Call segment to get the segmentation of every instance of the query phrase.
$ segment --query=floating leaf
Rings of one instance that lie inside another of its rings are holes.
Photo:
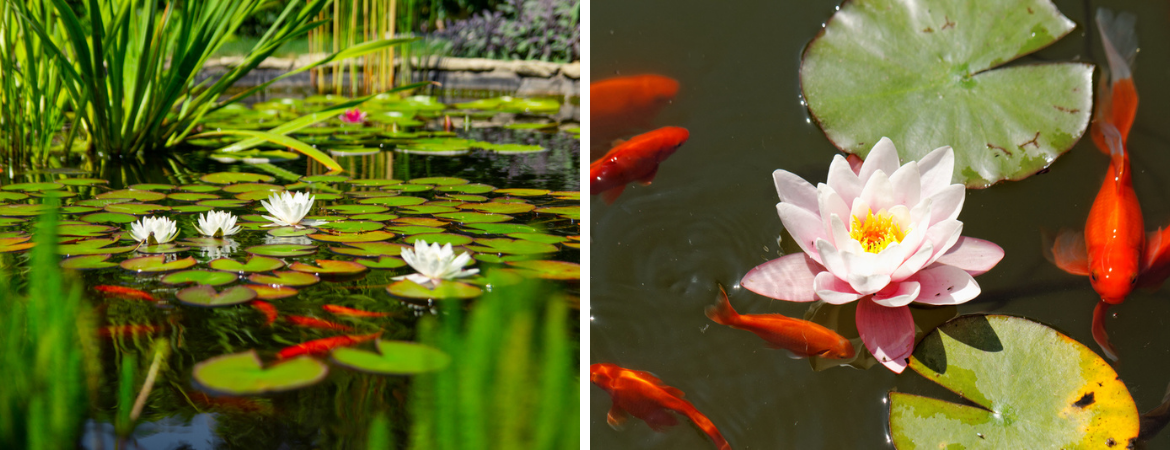
[[[406,206],[398,208],[398,212],[406,214],[426,214],[449,213],[458,211],[458,209],[452,207],[429,205],[417,205],[415,206]]]
[[[189,250],[188,247],[178,245],[174,243],[164,243],[166,244],[146,245],[139,246],[136,250],[141,253],[156,254],[163,254],[176,253]]]
[[[28,199],[30,195],[20,193],[12,192],[0,192],[0,201],[9,200],[14,201],[18,201]]]
[[[152,191],[163,190],[171,190],[175,189],[175,185],[165,184],[153,184],[145,183],[143,184],[137,184],[129,186],[128,185],[128,189],[139,190],[148,190]]]
[[[551,192],[546,189],[513,188],[508,189],[498,189],[493,193],[512,196],[527,197],[534,197],[547,195]]]
[[[354,179],[348,181],[352,186],[367,187],[371,187],[384,186],[396,184],[401,184],[403,180],[385,179]]]
[[[196,364],[193,370],[194,381],[203,389],[222,394],[236,396],[255,395],[293,390],[316,384],[324,379],[328,373],[328,366],[322,362],[307,356],[283,361],[264,368],[254,349],[245,352],[214,357]]]
[[[440,233],[444,231],[442,228],[421,226],[392,226],[387,228],[387,230],[407,235],[434,233]]]
[[[406,184],[398,184],[384,187],[381,189],[387,190],[391,190],[401,192],[418,192],[427,191],[433,189],[433,186],[428,185]]]
[[[311,239],[326,242],[348,243],[384,241],[393,238],[396,234],[383,231],[371,231],[373,232],[343,234],[339,235],[321,234],[313,234],[307,235]]]
[[[381,256],[377,260],[363,259],[358,260],[355,262],[372,269],[393,269],[403,267],[407,265],[406,262],[398,258],[390,256]]]
[[[219,198],[216,194],[184,192],[177,193],[167,194],[169,199],[181,201],[196,201]]]
[[[306,286],[318,283],[320,281],[318,277],[313,274],[293,271],[276,271],[272,275],[260,274],[253,274],[248,277],[248,280],[254,283],[265,285],[284,286],[291,286],[295,287]]]
[[[580,265],[575,263],[551,260],[530,260],[528,261],[508,262],[507,265],[519,269],[518,271],[522,274],[535,276],[540,278],[556,280],[580,280]]]
[[[267,229],[267,235],[278,237],[297,237],[306,236],[317,232],[318,230],[311,228],[280,227],[279,227]]]
[[[171,207],[171,211],[175,213],[200,213],[210,211],[214,209],[214,208],[208,206],[192,205],[180,205]]]
[[[218,239],[210,237],[200,236],[195,237],[189,237],[179,242],[185,245],[196,247],[223,247],[231,244],[231,241],[226,239]]]
[[[915,349],[909,368],[958,394],[976,406],[971,406],[899,392],[890,394],[890,428],[894,444],[900,448],[1123,448],[1132,445],[1139,432],[1138,414],[1132,398],[1114,370],[1090,349],[1048,327],[1023,318],[998,315],[972,315],[953,319],[924,337]]]
[[[286,286],[256,285],[248,285],[249,288],[256,292],[259,299],[270,300],[285,298],[297,295],[298,290],[294,288]]]
[[[377,213],[368,213],[366,214],[359,214],[351,216],[350,215],[350,219],[359,220],[364,220],[380,222],[388,221],[393,220],[398,218],[399,216],[391,214]]]
[[[292,270],[298,272],[311,273],[321,275],[340,275],[361,273],[367,270],[366,267],[356,262],[332,260],[321,260],[316,260],[317,266],[298,262],[295,262],[288,267]]]
[[[119,264],[123,269],[141,273],[155,273],[186,269],[195,265],[196,261],[193,257],[189,257],[168,262],[165,255],[155,255],[126,259]]]
[[[266,175],[248,173],[226,172],[219,172],[205,175],[200,178],[203,182],[215,184],[227,184],[251,182],[261,182],[266,183],[274,181],[274,177]]]
[[[57,232],[59,236],[67,236],[94,237],[104,235],[112,232],[119,231],[119,228],[101,225],[84,224],[82,225],[62,225],[57,228]]]
[[[40,182],[38,183],[19,183],[2,186],[0,189],[7,191],[12,191],[33,192],[55,190],[64,189],[64,184],[53,182]]]
[[[1044,168],[1072,146],[1086,130],[1092,105],[1092,65],[1081,63],[1043,63],[997,67],[1051,44],[1075,27],[1049,0],[990,0],[973,7],[969,1],[943,0],[926,3],[889,0],[845,2],[805,50],[801,68],[801,84],[809,109],[831,142],[841,149],[864,157],[883,135],[892,139],[903,161],[917,160],[934,148],[949,145],[955,149],[955,179],[972,187],[984,187],[1004,179],[1020,180]]]
[[[326,223],[317,227],[320,229],[335,232],[351,233],[364,232],[383,229],[383,224],[376,222],[352,220],[350,221],[339,221]]]
[[[92,186],[100,184],[109,184],[108,180],[92,178],[67,178],[63,179],[54,180],[58,183],[73,186]]]
[[[110,238],[96,238],[86,240],[73,244],[63,244],[58,246],[58,253],[65,256],[104,254],[116,254],[129,252],[134,250],[138,247],[137,244],[128,246],[118,247],[106,247],[109,245],[115,243],[118,239]]]
[[[197,202],[197,205],[215,208],[221,208],[228,209],[244,207],[248,204],[248,201],[235,199],[213,199],[211,200],[204,200]]]
[[[443,281],[433,289],[428,288],[408,279],[404,279],[393,283],[386,288],[389,293],[399,297],[422,300],[435,299],[468,299],[477,297],[482,294],[482,290],[477,287],[461,282],[447,280]]]
[[[245,264],[228,258],[215,259],[208,264],[211,269],[222,271],[240,273],[247,273],[268,272],[277,270],[285,266],[284,262],[278,259],[261,256],[250,256]]]
[[[576,201],[580,200],[580,191],[554,191],[549,194],[562,200],[569,200]]]
[[[536,206],[525,203],[504,203],[490,202],[488,203],[466,203],[459,205],[459,209],[467,209],[484,212],[506,214],[515,214],[528,212],[534,210]]]
[[[438,349],[413,342],[397,341],[384,341],[379,339],[376,343],[378,349],[377,353],[367,351],[350,347],[340,347],[333,350],[331,356],[332,361],[337,364],[348,368],[364,372],[385,375],[406,375],[433,372],[440,370],[449,365],[451,360],[450,356]]]
[[[177,272],[164,276],[161,281],[167,284],[181,284],[192,283],[216,286],[230,283],[238,279],[237,275],[233,273],[196,269]]]
[[[362,214],[381,213],[388,210],[386,206],[369,205],[332,205],[321,208],[324,210],[335,212],[341,214]]]
[[[453,185],[468,184],[469,180],[461,178],[449,177],[428,177],[424,178],[418,178],[407,181],[412,184],[433,185]]]
[[[491,223],[473,223],[465,225],[467,228],[477,230],[484,233],[497,234],[522,233],[534,233],[538,231],[537,229],[529,225],[515,224]]]
[[[426,199],[409,196],[391,196],[389,197],[377,197],[358,200],[358,204],[369,205],[396,206],[403,206],[418,205],[426,203]]]
[[[47,210],[46,206],[39,204],[15,204],[13,205],[6,205],[0,206],[0,216],[22,217],[29,216],[36,216],[40,215]]]
[[[170,207],[152,204],[134,203],[120,203],[108,205],[104,208],[107,212],[116,213],[138,215],[147,215],[162,211],[169,211]]]
[[[316,253],[317,248],[313,245],[297,244],[268,244],[256,246],[246,248],[245,251],[254,255],[277,257],[293,257],[310,255]]]
[[[367,242],[363,243],[351,243],[343,247],[330,247],[329,250],[335,253],[353,256],[366,257],[396,256],[400,254],[402,249],[412,247],[401,244],[382,242]]]
[[[61,267],[66,269],[81,270],[103,269],[118,266],[118,263],[108,262],[107,260],[113,255],[107,254],[97,254],[93,255],[80,256],[64,259],[61,263]]]
[[[246,286],[235,286],[228,288],[221,292],[217,292],[214,288],[208,285],[200,285],[181,290],[176,294],[176,298],[182,303],[194,306],[211,307],[228,306],[243,303],[257,298],[257,293]]]
[[[556,214],[568,218],[579,220],[580,218],[580,206],[562,206],[560,207],[551,207],[539,208],[535,210],[538,213]]]
[[[220,187],[211,185],[193,184],[195,185],[187,185],[179,186],[178,189],[183,191],[190,192],[211,192],[220,190]]]
[[[445,213],[435,214],[435,217],[446,219],[462,223],[493,223],[510,221],[514,217],[503,214],[496,214],[472,212],[455,212],[451,213]]]
[[[485,150],[489,150],[501,154],[515,154],[536,153],[548,151],[548,149],[538,145],[527,145],[510,143],[504,144],[491,144],[489,143],[482,146]]]
[[[96,199],[130,199],[139,202],[150,202],[162,200],[166,198],[167,194],[157,192],[140,190],[125,189],[121,190],[106,192],[95,196]]]
[[[345,182],[350,180],[350,177],[341,175],[316,175],[312,176],[306,176],[301,178],[301,181],[309,183],[332,183]]]
[[[565,237],[540,233],[509,233],[508,236],[517,239],[522,239],[536,242],[540,242],[550,244],[554,244],[561,243],[569,239]]]
[[[478,194],[492,192],[496,188],[492,186],[484,184],[464,184],[460,185],[437,186],[434,190],[438,192],[455,192],[471,194]]]
[[[469,250],[486,253],[500,253],[517,255],[524,254],[551,253],[558,251],[555,246],[548,244],[524,240],[515,240],[503,238],[483,239],[475,239],[475,246],[466,246]]]
[[[431,234],[417,234],[409,236],[403,240],[407,243],[413,245],[417,240],[422,240],[429,244],[435,244],[444,245],[449,244],[453,246],[461,246],[472,242],[472,238],[467,236],[448,233],[435,233]]]
[[[28,242],[31,238],[31,236],[24,236],[22,237],[0,238],[0,253],[15,252],[31,248],[35,246],[35,242]]]
[[[139,219],[135,216],[130,214],[120,213],[102,212],[84,215],[79,218],[82,221],[90,223],[116,223],[121,224],[134,222]]]

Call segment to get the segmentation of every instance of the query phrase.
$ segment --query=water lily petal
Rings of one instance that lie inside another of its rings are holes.
[[[818,273],[825,272],[825,268],[814,260],[803,253],[793,253],[757,266],[744,275],[740,284],[745,288],[763,296],[790,301],[803,302],[815,301],[817,297],[813,289],[814,279]]]
[[[882,137],[879,141],[871,150],[866,157],[858,176],[863,184],[867,184],[872,176],[879,171],[883,173],[887,176],[894,173],[899,167],[899,157],[894,144],[888,137]]]
[[[832,229],[831,216],[836,215],[845,220],[849,217],[850,211],[848,205],[832,188],[822,183],[818,188],[818,207],[823,226],[827,229]],[[836,245],[840,245],[841,240],[830,232],[830,241]]]
[[[832,240],[830,243],[836,247],[840,251],[857,253],[864,252],[864,249],[858,240],[852,238],[842,218],[834,214],[830,218],[830,236]]]
[[[931,225],[947,220],[956,220],[965,200],[965,187],[960,184],[955,184],[943,188],[933,195],[929,197],[931,201],[932,218]]]
[[[918,163],[914,161],[910,161],[896,170],[893,174],[889,176],[889,180],[892,186],[893,196],[893,203],[897,205],[915,205],[920,201],[921,181]]]
[[[849,274],[849,268],[844,259],[844,255],[848,252],[843,252],[824,239],[818,239],[816,243],[816,248],[820,258],[819,262],[824,266],[826,270],[838,278],[843,279]]]
[[[856,315],[857,328],[863,343],[874,357],[893,372],[900,373],[907,367],[906,359],[912,354],[915,332],[915,326],[909,308],[905,306],[893,308],[882,306],[869,299],[864,299],[858,303]]]
[[[789,203],[778,203],[776,206],[778,214],[785,228],[804,252],[820,263],[820,257],[817,253],[815,243],[818,239],[828,239],[827,231],[822,225],[820,217],[809,211]]]
[[[918,249],[915,253],[902,262],[900,266],[891,273],[891,282],[900,282],[913,275],[918,271],[925,267],[929,260],[934,255],[933,248],[933,244],[929,241],[925,241]]]
[[[933,245],[934,253],[927,263],[929,265],[934,262],[951,248],[961,236],[962,228],[962,222],[955,220],[948,220],[935,224],[929,228],[926,235],[926,240],[930,241]]]
[[[982,291],[970,274],[959,268],[947,265],[936,264],[920,271],[910,279],[918,282],[921,286],[921,292],[915,302],[936,305],[954,305],[963,303],[974,298]]]
[[[859,293],[866,295],[876,293],[889,284],[891,278],[888,274],[875,273],[876,269],[876,255],[869,253],[858,254],[848,253],[844,253],[843,255],[849,270],[846,280],[853,290]]]
[[[951,185],[954,169],[954,152],[950,146],[944,146],[933,150],[918,161],[922,183],[921,197],[925,198],[933,196],[947,186]]]
[[[794,205],[808,210],[812,212],[816,212],[818,207],[818,199],[817,190],[814,186],[795,174],[781,169],[777,169],[773,173],[774,182],[780,201],[790,203]]]
[[[935,260],[935,264],[943,264],[959,268],[974,276],[982,274],[994,267],[1004,256],[1004,250],[994,243],[980,239],[968,237],[960,237],[950,249]]]
[[[919,296],[921,289],[920,283],[913,281],[907,281],[899,283],[891,283],[885,288],[873,295],[873,301],[882,306],[889,307],[899,307],[907,305],[912,302]]]
[[[842,281],[834,276],[830,272],[826,271],[818,274],[814,277],[813,287],[816,294],[821,300],[831,304],[845,304],[856,300],[863,296],[853,291],[849,284]]]
[[[871,176],[866,183],[862,191],[860,198],[865,201],[874,212],[885,210],[895,205],[894,200],[893,184],[891,183],[887,174],[883,172],[879,171]]]
[[[839,194],[846,204],[852,204],[854,200],[859,196],[862,190],[863,184],[855,172],[854,173],[846,159],[840,155],[836,155],[830,165],[826,184]]]

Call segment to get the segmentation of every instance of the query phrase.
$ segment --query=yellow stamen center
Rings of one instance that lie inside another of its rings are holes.
[[[901,241],[905,236],[894,216],[883,209],[875,216],[871,209],[863,220],[856,216],[852,217],[850,236],[861,244],[865,251],[873,253],[879,253],[889,245]]]

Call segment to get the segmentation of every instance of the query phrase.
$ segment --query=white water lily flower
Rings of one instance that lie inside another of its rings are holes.
[[[298,192],[293,194],[286,191],[277,193],[272,193],[268,199],[261,202],[263,206],[271,216],[262,216],[274,223],[265,225],[265,227],[276,226],[286,226],[299,228],[316,226],[326,222],[319,220],[302,220],[312,208],[315,197],[305,192]]]
[[[863,343],[883,365],[900,374],[914,346],[915,327],[908,305],[913,302],[934,305],[955,305],[971,300],[981,292],[972,276],[982,274],[997,264],[1005,253],[999,246],[987,241],[961,236],[962,224],[957,218],[964,202],[965,186],[951,183],[955,155],[950,147],[937,148],[920,159],[900,166],[897,151],[889,138],[881,138],[860,167],[854,168],[838,154],[830,166],[826,183],[814,187],[793,173],[778,169],[772,174],[781,201],[776,208],[784,225],[803,251],[759,265],[744,276],[742,286],[759,294],[778,299],[804,302],[820,300],[836,305],[857,301],[856,324]]]
[[[440,281],[469,276],[478,273],[478,269],[465,270],[461,268],[471,261],[471,255],[465,252],[456,257],[449,243],[441,247],[437,243],[429,245],[422,239],[416,241],[414,249],[402,249],[401,258],[419,273],[395,277],[396,280],[407,279],[423,285],[436,286]]]
[[[198,217],[196,229],[202,235],[218,238],[235,234],[240,230],[240,226],[236,226],[237,217],[230,212],[216,211],[211,211]]]
[[[153,245],[170,242],[177,236],[178,232],[176,222],[166,217],[156,217],[152,216],[143,218],[131,224],[130,234],[133,239],[139,242],[148,245]]]

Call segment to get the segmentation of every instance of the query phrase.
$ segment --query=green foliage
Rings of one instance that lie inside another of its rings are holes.
[[[416,376],[411,400],[414,422],[410,438],[410,449],[545,449],[578,447],[579,394],[572,349],[567,328],[570,319],[566,303],[543,284],[528,282],[513,286],[501,286],[501,275],[489,275],[489,283],[497,287],[473,305],[466,324],[462,323],[463,303],[455,301],[441,301],[441,324],[428,317],[419,323],[419,341],[436,346],[452,356],[452,365],[438,373]]]
[[[448,42],[452,56],[568,62],[580,59],[580,6],[578,0],[507,0],[497,6],[495,11],[486,11],[463,20],[451,22],[442,31],[436,31],[433,35]]]
[[[82,285],[63,274],[58,265],[59,258],[56,251],[56,209],[52,208],[40,220],[35,246],[32,251],[26,294],[20,294],[16,281],[7,274],[0,274],[0,364],[0,374],[0,447],[11,448],[63,449],[76,447],[76,441],[87,411],[87,387],[97,384],[86,378],[86,369],[94,366],[86,362],[97,357],[91,342],[97,338],[89,311],[82,303]]]

